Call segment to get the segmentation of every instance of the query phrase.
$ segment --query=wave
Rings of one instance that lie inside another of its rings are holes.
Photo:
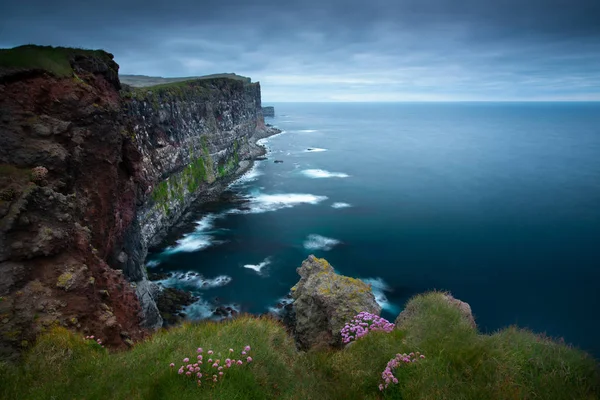
[[[328,238],[317,234],[310,234],[304,242],[303,244],[305,249],[310,250],[318,250],[329,251],[335,246],[341,243],[340,241],[332,238]]]
[[[258,165],[257,163],[261,161],[255,161],[252,167],[246,172],[232,183],[230,186],[234,186],[243,185],[247,183],[252,182],[258,179],[259,176],[263,175],[263,172],[258,169]]]
[[[174,273],[168,278],[157,282],[165,287],[180,288],[185,288],[194,290],[203,289],[207,289],[219,287],[229,284],[232,280],[231,276],[223,275],[212,278],[206,278],[198,273],[191,271],[184,273]]]
[[[322,148],[308,148],[303,152],[324,152],[329,150]]]
[[[345,178],[349,177],[349,175],[344,173],[332,172],[320,169],[308,169],[301,171],[303,172],[301,173],[310,178],[316,179],[325,178]]]
[[[147,268],[152,268],[156,267],[161,264],[161,261],[159,260],[148,260],[145,265],[146,265]]]
[[[325,196],[320,196],[309,194],[285,193],[287,194],[258,194],[254,196],[249,196],[248,201],[243,209],[237,209],[229,211],[231,213],[253,214],[279,210],[285,208],[290,208],[302,204],[310,204],[315,205],[323,201],[329,199]]]
[[[266,266],[270,264],[271,262],[269,257],[267,257],[260,263],[256,265],[251,264],[247,264],[242,267],[246,268],[251,269],[255,271],[259,274],[261,274],[261,270]]]
[[[192,252],[202,250],[212,245],[224,243],[224,241],[219,241],[209,234],[213,226],[215,220],[218,216],[214,214],[208,214],[201,219],[195,222],[196,226],[194,231],[186,234],[181,238],[177,240],[175,245],[167,247],[163,252],[163,254],[172,254],[180,252]]]
[[[193,320],[202,320],[211,318],[213,315],[213,311],[215,307],[208,302],[201,299],[183,308],[183,312],[186,314],[186,318]]]
[[[389,302],[384,292],[392,292],[392,289],[380,278],[368,278],[366,279],[362,279],[365,283],[370,284],[377,303],[384,309],[390,312],[395,313],[399,311],[396,306]]]
[[[332,208],[336,208],[336,209],[352,207],[351,204],[342,202],[336,202],[331,205]]]
[[[268,311],[271,313],[278,315],[282,314],[286,306],[292,303],[293,303],[294,299],[290,296],[286,296],[286,297],[281,298],[277,301],[277,305],[275,306],[268,307]]]

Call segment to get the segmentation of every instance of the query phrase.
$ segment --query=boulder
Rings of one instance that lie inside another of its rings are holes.
[[[298,347],[303,350],[315,347],[337,347],[341,345],[340,331],[354,316],[363,311],[378,315],[382,309],[377,303],[369,285],[360,280],[354,278],[338,275],[330,264],[324,259],[318,259],[314,255],[310,255],[297,270],[302,279],[292,288],[294,324],[293,329]]]

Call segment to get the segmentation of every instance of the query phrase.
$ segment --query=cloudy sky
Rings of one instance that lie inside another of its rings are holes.
[[[0,48],[30,43],[106,49],[114,54],[122,73],[169,77],[234,72],[261,82],[264,102],[287,101],[416,101],[493,100],[600,100],[600,0],[293,0],[146,0],[108,0],[89,2],[82,0],[18,0],[4,3],[0,9]]]

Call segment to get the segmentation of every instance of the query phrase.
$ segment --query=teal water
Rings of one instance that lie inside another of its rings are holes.
[[[409,297],[426,290],[443,289],[470,303],[481,331],[490,332],[514,324],[558,337],[600,356],[598,340],[600,297],[600,103],[294,104],[275,104],[276,118],[266,120],[286,132],[265,141],[270,149],[269,160],[258,162],[254,170],[231,186],[228,200],[194,208],[181,226],[175,229],[164,245],[149,256],[148,263],[154,270],[177,273],[162,284],[192,290],[203,299],[187,309],[189,318],[209,318],[216,305],[229,305],[244,312],[263,313],[276,306],[298,279],[295,270],[310,253],[328,259],[338,272],[372,282],[379,302],[385,307],[382,315],[392,321]]]

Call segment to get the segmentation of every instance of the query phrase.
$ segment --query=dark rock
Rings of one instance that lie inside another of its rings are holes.
[[[274,160],[274,163],[283,163],[283,160]]]
[[[259,156],[261,157],[255,157],[254,159],[255,161],[259,161],[268,160],[268,158],[263,156]]]
[[[185,307],[197,301],[197,298],[190,293],[185,291],[173,288],[164,288],[157,297],[156,302],[158,309],[160,312],[164,321],[164,326],[174,325],[180,322],[186,315],[180,311]]]

